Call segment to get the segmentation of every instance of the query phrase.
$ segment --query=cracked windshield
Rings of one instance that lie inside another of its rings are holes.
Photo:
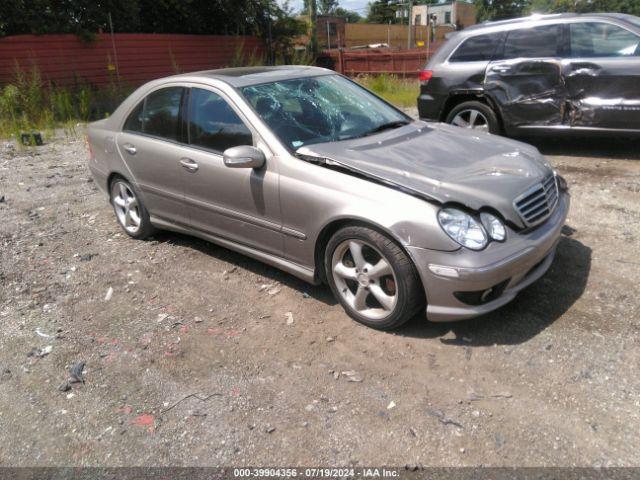
[[[294,150],[306,145],[357,138],[394,128],[410,123],[410,118],[382,101],[361,87],[338,75],[329,75],[316,77],[287,80],[246,87],[241,91],[264,121],[285,144]]]

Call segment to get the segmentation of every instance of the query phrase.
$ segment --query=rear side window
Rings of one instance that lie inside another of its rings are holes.
[[[252,134],[240,118],[225,100],[215,93],[204,89],[192,88],[189,105],[189,144],[196,146],[203,147],[220,153],[230,147],[253,144]]]
[[[508,33],[504,48],[503,59],[524,58],[557,57],[559,53],[559,46],[561,43],[561,26],[557,25],[546,25],[532,28],[513,30]]]
[[[140,134],[143,130],[143,118],[144,100],[138,104],[138,105],[132,112],[127,119],[124,125],[124,131],[140,132]]]
[[[179,141],[181,136],[180,117],[180,108],[185,89],[182,87],[170,87],[155,91],[148,95],[145,100],[138,105],[131,113],[125,122],[123,130],[128,131],[142,133],[174,141]]]
[[[627,30],[618,26],[606,23],[596,22],[586,22],[584,23],[573,23],[569,25],[570,31],[571,56],[575,58],[606,57],[613,57],[636,56],[640,56],[640,38]]]
[[[495,33],[493,34],[488,34],[475,36],[467,39],[458,47],[448,61],[452,62],[490,61],[501,41],[504,36],[504,33]]]
[[[180,123],[179,119],[180,107],[184,90],[182,87],[170,87],[153,92],[146,99],[143,118],[143,132],[150,135],[177,141],[180,137]]]

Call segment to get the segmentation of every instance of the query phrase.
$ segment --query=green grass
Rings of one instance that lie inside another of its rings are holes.
[[[396,106],[402,108],[416,106],[416,100],[419,94],[419,83],[418,79],[412,79],[402,78],[392,75],[367,75],[358,77],[357,76],[356,81]]]
[[[130,87],[118,84],[114,81],[99,89],[77,79],[72,86],[63,88],[43,80],[37,65],[32,64],[30,68],[22,69],[16,65],[14,76],[10,84],[0,85],[0,138],[18,138],[22,132],[41,131],[47,136],[57,127],[73,132],[75,123],[103,118],[111,113],[132,91]]]

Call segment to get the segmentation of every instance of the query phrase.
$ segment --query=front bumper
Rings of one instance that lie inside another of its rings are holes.
[[[462,248],[454,252],[443,252],[413,247],[407,247],[410,254],[418,270],[425,289],[427,301],[427,319],[438,322],[467,319],[490,312],[504,305],[513,299],[518,292],[537,280],[547,271],[553,261],[557,244],[569,210],[570,198],[567,192],[562,192],[556,209],[546,222],[530,232],[523,234],[511,231],[505,243],[492,242],[487,248],[481,251],[473,251]],[[480,304],[469,304],[460,300],[459,292],[488,292]]]

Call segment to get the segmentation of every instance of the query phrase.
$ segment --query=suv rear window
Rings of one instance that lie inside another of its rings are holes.
[[[448,61],[452,62],[490,61],[499,44],[504,36],[504,33],[494,33],[475,36],[467,39],[455,50]]]
[[[514,30],[509,32],[505,43],[504,50],[503,59],[553,57],[558,56],[558,47],[561,43],[561,34],[560,25],[555,24],[553,25],[547,25],[531,28]]]

